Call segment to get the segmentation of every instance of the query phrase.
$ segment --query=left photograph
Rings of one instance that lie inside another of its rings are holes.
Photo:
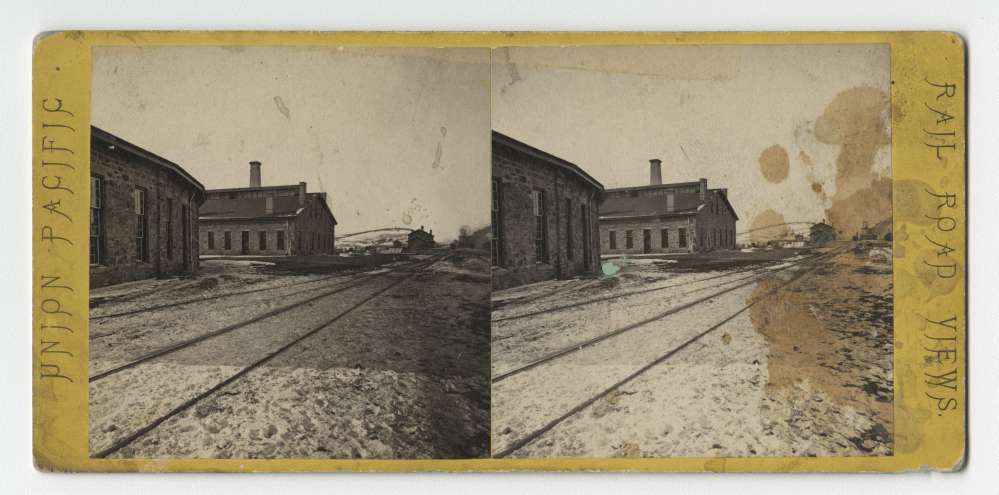
[[[451,459],[490,456],[490,206],[491,146],[489,49],[438,48],[160,46],[156,47],[97,47],[92,52],[89,383],[89,449],[91,458],[210,458]]]

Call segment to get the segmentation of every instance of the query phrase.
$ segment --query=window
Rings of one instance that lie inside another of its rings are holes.
[[[215,245],[214,238],[214,232],[212,231],[208,231],[207,234],[207,245],[209,250],[214,250]]]
[[[684,228],[678,228],[678,243],[679,247],[683,248],[687,247],[687,230]]]
[[[631,230],[626,230],[625,233],[625,240],[626,248],[630,249],[633,248],[633,231]]]
[[[102,206],[103,185],[101,176],[91,176],[90,221],[90,264],[94,265],[102,263],[103,248],[102,250],[103,236],[103,230],[102,225],[103,221]]]
[[[267,248],[267,232],[265,231],[259,231],[259,241],[258,245],[260,251],[265,251]]]
[[[502,184],[499,178],[492,178],[492,184],[491,207],[491,226],[492,230],[491,243],[491,257],[493,266],[503,266],[502,251],[503,242],[502,207],[501,198]]]
[[[277,240],[276,238],[277,245],[277,249],[282,251],[285,250],[285,233],[283,230],[279,230],[278,232],[277,230]]]
[[[173,203],[172,198],[167,198],[166,209],[167,220],[166,224],[167,226],[166,230],[167,242],[167,258],[171,260],[173,259],[173,207]]]
[[[609,231],[609,247],[612,251],[613,250],[617,249],[617,245],[616,232],[614,231]]]
[[[138,261],[147,261],[147,241],[146,232],[147,228],[146,217],[146,191],[140,188],[133,190],[134,210],[136,217],[135,252],[135,259]]]
[[[573,245],[572,218],[572,202],[570,198],[566,198],[566,256],[567,260],[571,261],[574,259],[573,250],[574,246]]]
[[[548,262],[547,242],[547,214],[544,195],[544,191],[536,190],[533,193],[533,205],[535,220],[535,260],[539,263],[544,263]]]
[[[224,237],[223,241],[224,245],[224,250],[230,250],[232,249],[231,245],[231,231],[224,231]]]
[[[669,247],[668,238],[668,229],[661,229],[661,248],[665,249]]]

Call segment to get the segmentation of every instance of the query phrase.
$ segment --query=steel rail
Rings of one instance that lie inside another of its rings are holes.
[[[91,456],[93,458],[105,458],[130,444],[140,437],[153,430],[167,420],[193,406],[200,401],[248,374],[292,347],[317,333],[367,303],[391,289],[415,277],[420,271],[414,272],[369,295],[356,304],[327,321],[311,329],[304,334],[290,341],[205,391],[185,401],[141,428]],[[422,270],[447,257],[447,255],[443,255],[418,268]]]
[[[693,281],[630,291],[625,293],[595,298],[577,302],[542,310],[538,310],[491,320],[494,323],[531,317],[546,314],[553,313],[607,301],[674,288],[682,286],[739,274],[749,272],[762,272],[768,270],[768,268],[751,267],[749,268],[719,274]],[[817,255],[812,258],[814,258],[822,255]],[[798,262],[807,261],[807,259]]]
[[[696,335],[632,373],[591,397],[578,404],[565,413],[541,427],[514,441],[506,447],[494,454],[492,458],[504,458],[528,445],[572,416],[580,412],[607,395],[670,358],[690,345],[729,322],[761,301],[769,297],[805,276],[817,270],[820,266],[815,266],[796,275],[784,283],[772,289],[765,294],[748,303],[741,309]],[[837,251],[829,254],[830,256],[844,252]]]
[[[754,274],[739,280],[750,280],[672,308],[664,312],[645,319],[597,336],[550,353],[519,367],[497,374],[490,380],[493,384],[510,377],[529,370],[538,366],[581,350],[595,344],[620,335],[661,319],[691,308],[707,301],[743,287],[753,284],[769,275],[784,271],[807,262],[816,262],[825,257],[829,257],[839,252],[816,256],[775,270],[769,270],[764,273]]]
[[[397,267],[388,271],[356,279],[345,285],[340,285],[335,288],[304,300],[280,307],[249,319],[185,340],[167,346],[141,356],[134,360],[121,365],[104,370],[89,377],[88,381],[92,383],[106,377],[134,367],[148,361],[180,350],[190,346],[228,333],[260,321],[286,312],[337,293],[360,286],[375,277],[388,274],[406,268],[412,268],[420,264],[430,265],[436,262],[441,258],[436,258],[431,260],[423,260],[419,263]]]
[[[229,297],[286,288],[315,283],[328,280],[335,278],[348,278],[347,276],[337,274],[309,281],[297,282],[275,287],[262,288],[239,291],[199,298],[193,298],[172,303],[168,303],[110,314],[89,316],[91,321],[107,319],[143,313],[156,310],[182,306]],[[348,281],[367,276],[376,276],[380,274],[372,274],[370,275],[362,274],[349,278]],[[415,265],[424,260],[409,263]],[[293,295],[301,292],[289,294]]]

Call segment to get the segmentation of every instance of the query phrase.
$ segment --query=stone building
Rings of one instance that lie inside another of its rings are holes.
[[[436,246],[432,229],[429,232],[421,225],[419,229],[411,231],[408,235],[407,243],[405,249],[408,252],[419,250],[431,249]]]
[[[499,289],[554,278],[564,278],[593,273],[600,268],[600,245],[597,230],[598,207],[604,192],[603,185],[576,165],[497,132],[492,132],[492,241],[493,287]]]
[[[205,190],[202,184],[179,165],[96,127],[91,127],[91,179],[89,252],[90,256],[90,286],[97,287],[148,278],[192,274],[197,271],[199,251],[195,238],[199,208],[205,197]]]
[[[206,190],[206,199],[201,209],[199,231],[201,254],[220,255],[302,255],[335,254],[335,227],[337,222],[327,202],[327,193],[308,193],[305,181],[296,185],[262,186],[260,176],[260,162],[250,162],[250,187]]]
[[[599,222],[601,251],[605,254],[636,254],[701,252],[719,249],[733,249],[736,245],[736,223],[738,217],[728,200],[727,189],[708,189],[707,179],[691,182],[663,184],[661,180],[661,161],[653,158],[650,162],[650,185],[608,189],[601,205]]]

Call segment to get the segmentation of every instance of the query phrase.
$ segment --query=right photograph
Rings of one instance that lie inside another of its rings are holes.
[[[492,174],[491,453],[495,458],[742,457],[891,456],[894,452],[891,124],[891,52],[888,44],[832,45],[705,45],[496,48],[492,53]]]

